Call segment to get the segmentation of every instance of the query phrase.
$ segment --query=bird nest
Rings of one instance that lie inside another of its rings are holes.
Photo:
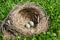
[[[14,9],[12,9],[6,18],[3,22],[2,24],[3,28],[3,33],[5,38],[12,37],[13,36],[17,36],[18,34],[18,36],[22,35],[31,36],[29,35],[40,34],[42,32],[47,30],[48,26],[48,20],[46,16],[45,12],[42,7],[37,4],[33,3],[24,3],[26,4],[16,6]],[[34,22],[34,26],[29,28],[27,28],[26,29],[25,24],[29,22],[29,21],[33,21]]]

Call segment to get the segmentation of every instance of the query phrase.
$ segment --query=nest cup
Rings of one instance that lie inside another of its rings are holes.
[[[3,33],[5,38],[12,37],[13,36],[17,36],[18,34],[18,36],[22,35],[31,36],[29,35],[40,34],[42,32],[47,30],[48,28],[48,20],[45,14],[45,12],[43,8],[37,4],[33,3],[24,3],[26,4],[16,6],[14,9],[12,9],[4,21],[2,25],[3,27]],[[29,22],[29,21],[33,21],[34,23],[34,27],[29,28],[29,29],[25,27],[25,24]]]

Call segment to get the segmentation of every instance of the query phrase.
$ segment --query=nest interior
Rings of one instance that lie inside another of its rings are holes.
[[[37,20],[38,16],[40,16],[36,9],[30,8],[26,8],[22,10],[12,16],[12,20],[14,20],[13,23],[14,26],[21,30],[22,30],[23,33],[22,34],[24,33],[25,34],[31,35],[29,34],[34,33],[35,30],[36,32],[36,28],[38,23],[38,18]],[[25,27],[25,24],[29,22],[29,21],[33,21],[35,25],[34,27],[29,28],[29,29]],[[33,32],[31,31],[32,29],[33,31]],[[39,21],[40,21],[40,20],[39,19]],[[21,33],[21,32],[20,31],[20,33]]]
[[[11,36],[11,34],[16,36],[16,35],[27,35],[28,36],[28,35],[33,35],[33,34],[40,34],[41,32],[46,31],[48,27],[48,20],[43,9],[41,7],[36,4],[33,3],[27,3],[21,6],[18,6],[14,8],[9,14],[6,19],[4,20],[3,27],[4,29],[3,29],[3,33],[4,33],[5,37],[8,37],[8,35],[10,35]],[[33,21],[35,25],[34,25],[35,26],[30,28],[29,29],[25,27],[25,24],[28,23],[29,21]],[[7,35],[7,34],[9,34]],[[7,36],[6,35],[7,35]]]

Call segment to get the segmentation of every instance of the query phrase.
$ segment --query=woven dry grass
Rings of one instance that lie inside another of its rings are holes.
[[[44,9],[37,4],[33,3],[27,3],[25,4],[16,6],[14,9],[12,9],[6,18],[3,22],[2,24],[3,28],[3,33],[5,38],[8,38],[13,36],[17,36],[18,34],[18,36],[23,35],[27,35],[28,36],[36,34],[40,34],[42,32],[47,30],[48,28],[48,20],[45,14],[45,13]],[[25,27],[25,24],[29,22],[29,21],[33,21],[35,25],[34,27],[29,28],[29,29]]]

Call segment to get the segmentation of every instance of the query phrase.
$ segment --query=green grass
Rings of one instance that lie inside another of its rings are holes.
[[[12,8],[17,5],[22,4],[28,1],[30,2],[34,2],[39,4],[44,8],[47,13],[48,16],[50,16],[49,19],[50,25],[49,23],[49,28],[47,32],[44,32],[38,35],[34,35],[34,36],[27,38],[29,37],[22,37],[24,38],[20,37],[21,38],[16,37],[16,40],[60,40],[60,0],[0,0],[0,20],[4,20],[4,19]],[[0,36],[0,40],[3,40],[3,37],[1,33]]]

